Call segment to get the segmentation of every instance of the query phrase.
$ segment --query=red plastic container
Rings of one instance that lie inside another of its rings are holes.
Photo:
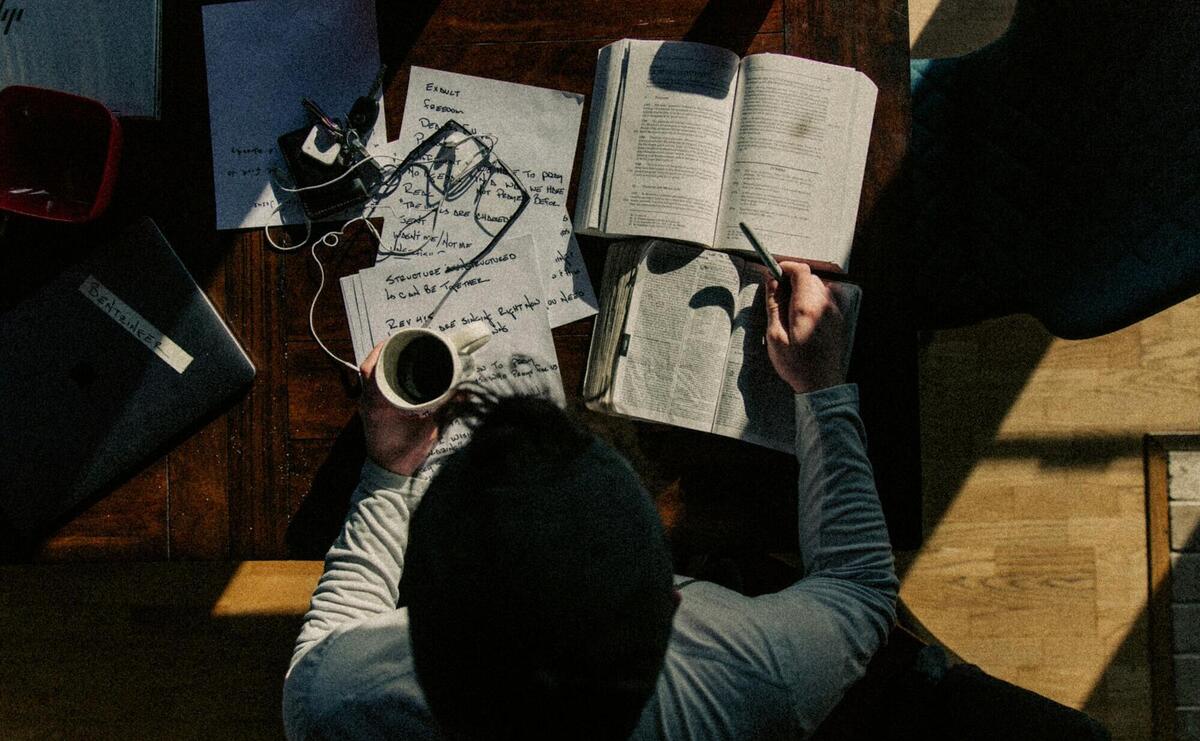
[[[37,218],[66,222],[85,222],[100,216],[109,205],[115,185],[122,142],[121,128],[116,116],[99,101],[54,90],[22,86],[10,86],[0,91],[0,210]]]

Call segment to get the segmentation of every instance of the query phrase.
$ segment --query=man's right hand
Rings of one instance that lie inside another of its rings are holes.
[[[781,266],[788,285],[784,286],[770,277],[765,280],[767,321],[766,342],[769,356],[776,371],[797,393],[805,393],[840,384],[845,380],[842,376],[842,355],[844,351],[845,323],[834,296],[837,286],[828,285],[812,273],[808,265],[800,262],[784,262]]]

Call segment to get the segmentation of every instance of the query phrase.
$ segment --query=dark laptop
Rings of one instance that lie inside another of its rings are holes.
[[[145,219],[69,268],[0,317],[0,523],[26,537],[38,531],[88,497],[129,474],[254,378],[254,366],[152,221]]]

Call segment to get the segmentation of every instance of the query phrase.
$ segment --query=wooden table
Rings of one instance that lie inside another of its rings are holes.
[[[127,122],[124,164],[113,213],[81,234],[85,239],[114,231],[135,215],[151,215],[225,317],[259,369],[248,393],[115,489],[73,514],[39,544],[5,555],[9,560],[318,558],[340,525],[363,455],[362,432],[355,416],[354,379],[325,358],[307,330],[306,308],[316,285],[316,270],[304,254],[281,255],[266,248],[259,231],[215,232],[204,59],[199,4],[179,2],[164,7],[161,122]],[[861,69],[879,86],[879,96],[861,203],[852,269],[864,282],[865,296],[852,375],[860,384],[873,464],[896,546],[913,547],[920,536],[920,480],[917,417],[916,335],[909,324],[905,287],[909,284],[900,177],[909,128],[907,16],[906,0],[602,0],[379,2],[379,32],[383,57],[396,72],[386,85],[388,131],[399,131],[410,64],[584,93],[590,97],[597,49],[621,37],[684,39],[721,44],[739,53],[786,52]],[[795,548],[795,464],[786,456],[712,436],[587,414],[588,421],[630,456],[655,494],[679,550],[738,552]],[[554,331],[567,394],[577,402],[591,327],[590,319]],[[336,283],[317,307],[317,328],[344,357],[352,356]],[[331,257],[327,268],[338,276],[371,265],[373,244],[359,231],[343,253]],[[602,276],[603,244],[584,238],[583,249],[594,283]],[[23,223],[10,229],[10,245],[23,237],[35,241],[45,226]]]

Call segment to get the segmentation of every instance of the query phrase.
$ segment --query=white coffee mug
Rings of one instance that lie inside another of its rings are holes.
[[[486,344],[491,335],[488,322],[473,322],[446,332],[417,328],[402,330],[389,338],[381,352],[376,366],[375,377],[378,388],[387,401],[402,411],[419,416],[431,413],[447,402],[453,395],[460,384],[474,373],[475,365],[472,354]]]

